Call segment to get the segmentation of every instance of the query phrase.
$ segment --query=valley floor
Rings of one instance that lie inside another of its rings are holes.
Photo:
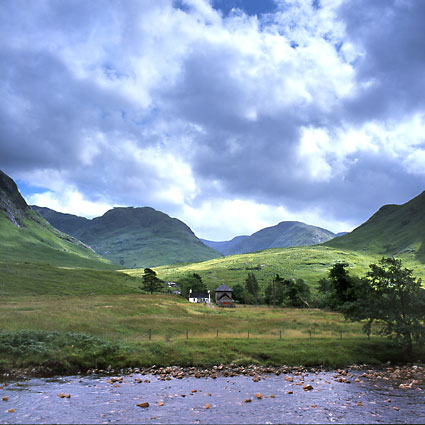
[[[15,368],[35,368],[43,373],[62,374],[78,372],[93,368],[106,368],[110,365],[115,368],[130,367],[168,366],[172,365],[206,367],[222,364],[250,365],[291,365],[340,367],[355,364],[376,364],[403,360],[403,353],[386,339],[375,337],[368,339],[361,331],[361,324],[348,322],[339,314],[313,309],[287,309],[267,307],[239,306],[235,309],[213,309],[200,305],[192,304],[176,296],[127,294],[110,296],[40,296],[36,298],[25,296],[7,300],[2,298],[0,305],[0,368],[3,373]],[[425,360],[425,350],[419,350],[415,352],[417,359]]]

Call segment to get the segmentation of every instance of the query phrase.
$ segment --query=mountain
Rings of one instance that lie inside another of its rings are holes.
[[[206,245],[225,255],[231,255],[235,251],[242,242],[251,236],[243,235],[241,236],[237,236],[229,241],[212,241],[201,239],[202,242]]]
[[[254,252],[266,249],[272,248],[304,246],[319,244],[334,238],[336,235],[328,230],[296,221],[283,221],[276,225],[265,228],[249,236],[238,236],[229,241],[217,242],[203,240],[204,243],[220,252],[224,255],[240,254]]]
[[[125,268],[150,267],[181,262],[196,262],[221,257],[220,253],[205,245],[199,240],[188,226],[181,221],[149,207],[136,208],[132,207],[120,207],[107,211],[102,217],[98,217],[91,220],[68,214],[61,213],[45,208],[32,206],[37,211],[55,227],[72,235],[90,246],[100,255]]]
[[[54,228],[42,217],[35,211],[30,208],[20,193],[15,182],[0,169],[0,258],[2,262],[11,263],[47,263],[58,266],[116,269],[110,262],[102,258],[89,247],[78,240]]]
[[[371,217],[364,223],[350,233],[327,242],[327,246],[345,249],[369,252],[381,255],[398,255],[404,253],[413,253],[422,263],[425,259],[425,192],[422,193],[405,204],[399,205],[392,204],[383,206]]]

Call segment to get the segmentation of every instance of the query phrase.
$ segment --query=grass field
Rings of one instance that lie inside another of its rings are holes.
[[[5,297],[0,301],[0,328],[8,332],[0,332],[4,342],[0,350],[0,368],[4,370],[14,367],[41,365],[53,366],[57,371],[74,372],[84,367],[106,367],[109,363],[116,367],[162,365],[209,366],[221,363],[288,365],[323,365],[335,367],[358,363],[378,363],[403,359],[402,352],[385,339],[373,337],[369,340],[361,331],[361,324],[346,322],[340,314],[311,309],[305,310],[247,306],[239,306],[235,309],[221,309],[192,304],[178,297],[162,295],[127,294],[117,295],[16,297],[12,300]],[[417,351],[418,358],[423,358],[425,353]],[[150,329],[152,337],[149,341]]]
[[[66,296],[85,295],[99,295],[103,294],[116,295],[131,293],[140,293],[138,287],[141,283],[140,279],[135,278],[121,272],[101,270],[68,268],[55,267],[48,264],[34,264],[24,263],[12,264],[0,262],[0,301],[6,300],[10,300],[24,296],[32,296],[31,300],[35,301],[37,296],[50,295]]]
[[[221,309],[192,304],[179,297],[161,294],[145,295],[140,290],[142,270],[114,271],[56,267],[47,264],[9,263],[0,263],[0,370],[4,371],[16,367],[48,366],[57,373],[73,373],[85,368],[113,366],[113,367],[162,365],[203,366],[234,362],[240,364],[268,364],[345,366],[355,363],[376,363],[405,360],[403,350],[385,339],[372,336],[369,340],[361,331],[361,323],[346,322],[341,314],[312,309],[286,309],[261,306],[239,306],[235,309]],[[231,286],[244,281],[249,270],[254,272],[263,288],[276,272],[285,277],[301,277],[313,287],[337,260],[349,262],[353,274],[362,275],[377,258],[327,247],[316,246],[269,250],[251,254],[240,255],[177,267],[171,266],[157,268],[159,276],[168,280],[175,280],[187,273],[199,273],[211,289],[224,282]],[[406,265],[415,269],[417,276],[423,274],[423,265],[408,258]],[[416,358],[425,360],[425,349],[416,347]]]
[[[203,262],[184,265],[175,265],[158,267],[154,269],[160,278],[169,281],[177,281],[186,274],[198,273],[209,288],[213,290],[223,283],[232,286],[238,283],[243,284],[249,272],[254,273],[262,289],[272,281],[276,273],[285,278],[302,278],[314,289],[319,279],[327,276],[330,268],[337,262],[347,262],[350,266],[350,274],[360,276],[369,270],[369,265],[378,261],[381,256],[352,251],[346,251],[319,245],[309,247],[281,248],[266,250],[248,254],[235,255]],[[414,256],[406,254],[401,257],[405,266],[413,269],[416,276],[425,278],[424,265],[416,260]],[[134,277],[143,275],[143,269],[134,269],[125,271]]]

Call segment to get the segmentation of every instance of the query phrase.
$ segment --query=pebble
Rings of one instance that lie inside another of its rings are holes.
[[[149,403],[147,402],[144,402],[137,404],[137,406],[143,408],[147,408],[149,407]]]

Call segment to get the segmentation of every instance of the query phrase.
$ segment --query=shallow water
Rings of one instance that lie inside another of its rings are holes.
[[[145,424],[168,423],[225,423],[230,424],[265,423],[425,423],[424,391],[419,387],[401,390],[396,382],[379,380],[354,383],[354,376],[349,384],[335,381],[334,372],[320,372],[301,375],[262,375],[260,382],[253,382],[252,377],[247,376],[208,378],[189,378],[161,381],[154,375],[141,375],[123,376],[122,383],[110,383],[110,376],[75,376],[52,379],[33,379],[17,382],[10,382],[0,390],[0,399],[8,396],[8,401],[0,401],[0,423],[141,423]],[[149,407],[143,408],[136,405],[148,401]],[[314,388],[308,392],[302,389],[308,384]],[[59,398],[60,393],[70,394],[70,398]],[[284,378],[294,378],[292,383]],[[134,379],[142,379],[140,384]],[[261,398],[257,398],[256,394],[261,394]],[[8,409],[16,409],[9,413]]]

